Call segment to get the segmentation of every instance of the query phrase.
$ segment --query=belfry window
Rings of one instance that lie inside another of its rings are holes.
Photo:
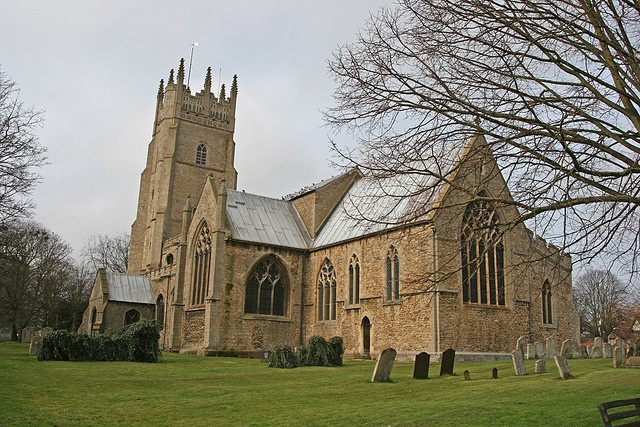
[[[211,237],[209,229],[205,221],[201,228],[196,242],[194,248],[194,266],[192,275],[193,279],[191,293],[191,305],[200,305],[204,304],[208,289],[211,254]]]
[[[398,300],[400,299],[399,284],[399,260],[397,251],[392,245],[388,252],[386,260],[386,277],[385,300],[389,301]]]
[[[464,214],[462,225],[461,240],[461,254],[463,301],[469,303],[504,306],[505,301],[504,260],[504,247],[498,226],[498,218],[493,204],[487,201],[480,200],[469,203]]]
[[[247,282],[245,292],[245,313],[250,313],[281,316],[285,316],[286,294],[285,275],[277,263],[272,258],[267,258],[258,263],[251,273]]]
[[[552,313],[552,300],[551,287],[549,281],[545,279],[542,289],[542,294],[541,296],[542,300],[543,324],[553,324]]]
[[[321,268],[318,279],[317,294],[317,315],[318,321],[329,320],[336,320],[336,276],[334,267],[330,261],[326,259]]]
[[[349,268],[349,296],[348,298],[349,304],[360,304],[360,267],[358,257],[354,254],[353,254],[350,261]]]
[[[197,148],[195,162],[195,164],[200,165],[206,165],[207,149],[205,145],[204,144],[200,144]]]

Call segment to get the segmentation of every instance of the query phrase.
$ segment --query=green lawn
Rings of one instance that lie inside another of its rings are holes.
[[[181,426],[235,425],[400,426],[424,425],[561,426],[602,426],[597,405],[603,401],[640,396],[640,369],[614,369],[611,359],[585,360],[568,360],[575,379],[560,380],[553,360],[547,360],[547,374],[533,374],[534,361],[526,361],[528,376],[515,377],[511,362],[456,363],[454,376],[438,377],[440,364],[431,364],[429,380],[413,380],[413,364],[395,363],[390,383],[370,383],[374,362],[346,361],[344,366],[332,368],[304,367],[290,370],[270,369],[262,361],[232,358],[212,358],[164,353],[162,363],[150,364],[123,362],[38,362],[35,357],[27,356],[28,344],[0,343],[0,426],[154,425]],[[499,369],[499,380],[490,378],[493,366]],[[467,368],[471,374],[471,381],[464,381],[462,373]]]

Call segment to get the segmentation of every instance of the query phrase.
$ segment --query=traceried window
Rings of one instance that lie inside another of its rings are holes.
[[[481,200],[472,202],[467,207],[463,219],[461,235],[461,253],[463,302],[470,303],[505,306],[504,255],[504,247],[498,226],[498,218],[493,203]],[[480,197],[486,197],[481,192]]]
[[[205,221],[201,228],[196,242],[194,248],[194,259],[192,276],[193,278],[191,293],[191,305],[200,305],[204,304],[208,289],[211,254],[211,237],[209,229]]]
[[[353,254],[350,261],[349,268],[349,291],[348,300],[351,305],[360,303],[360,267],[358,257],[354,254]]]
[[[129,309],[125,314],[124,321],[124,325],[126,326],[140,321],[140,313],[138,310],[134,309]]]
[[[247,282],[245,292],[245,313],[250,313],[281,316],[285,316],[286,291],[285,276],[282,269],[274,259],[270,258],[266,258],[257,264],[250,275]]]
[[[204,144],[200,144],[197,148],[195,162],[198,165],[206,165],[207,149],[207,148]]]
[[[398,300],[400,299],[399,282],[399,267],[400,265],[397,251],[392,245],[388,252],[386,260],[386,277],[385,300],[389,301]]]
[[[333,264],[326,258],[321,268],[318,279],[317,296],[317,313],[318,321],[329,320],[336,320],[336,276]]]
[[[551,286],[548,280],[545,280],[542,289],[542,304],[543,320],[543,324],[553,324],[552,313],[552,301]]]

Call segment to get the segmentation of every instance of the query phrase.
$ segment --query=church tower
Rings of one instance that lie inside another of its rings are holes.
[[[188,196],[197,201],[208,177],[212,177],[218,183],[225,179],[227,188],[236,189],[237,173],[234,166],[235,144],[233,138],[234,133],[237,89],[237,77],[234,76],[229,97],[223,84],[217,98],[211,91],[211,67],[208,68],[203,90],[194,94],[184,82],[185,74],[184,59],[181,59],[176,79],[172,68],[166,86],[160,81],[152,138],[149,144],[146,165],[141,175],[137,214],[136,219],[132,225],[128,267],[130,273],[143,274],[160,266],[163,242],[180,235],[184,208]]]

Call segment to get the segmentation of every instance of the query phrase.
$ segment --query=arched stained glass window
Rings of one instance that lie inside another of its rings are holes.
[[[281,316],[285,316],[286,300],[286,290],[285,277],[283,270],[273,258],[267,258],[258,262],[249,276],[246,286],[245,293],[245,313],[272,315]]]
[[[210,273],[211,247],[211,234],[206,222],[201,226],[194,249],[194,266],[192,274],[193,279],[191,293],[191,305],[200,305],[204,304],[208,289],[208,285]]]
[[[473,303],[502,306],[506,304],[505,297],[504,266],[504,247],[498,225],[498,218],[493,204],[487,201],[481,200],[469,203],[467,207],[463,218],[461,236],[461,255],[463,299],[464,303]],[[481,197],[485,196],[481,193]]]
[[[317,293],[318,309],[318,320],[336,320],[336,277],[335,270],[332,263],[327,258],[323,264],[319,273]]]

